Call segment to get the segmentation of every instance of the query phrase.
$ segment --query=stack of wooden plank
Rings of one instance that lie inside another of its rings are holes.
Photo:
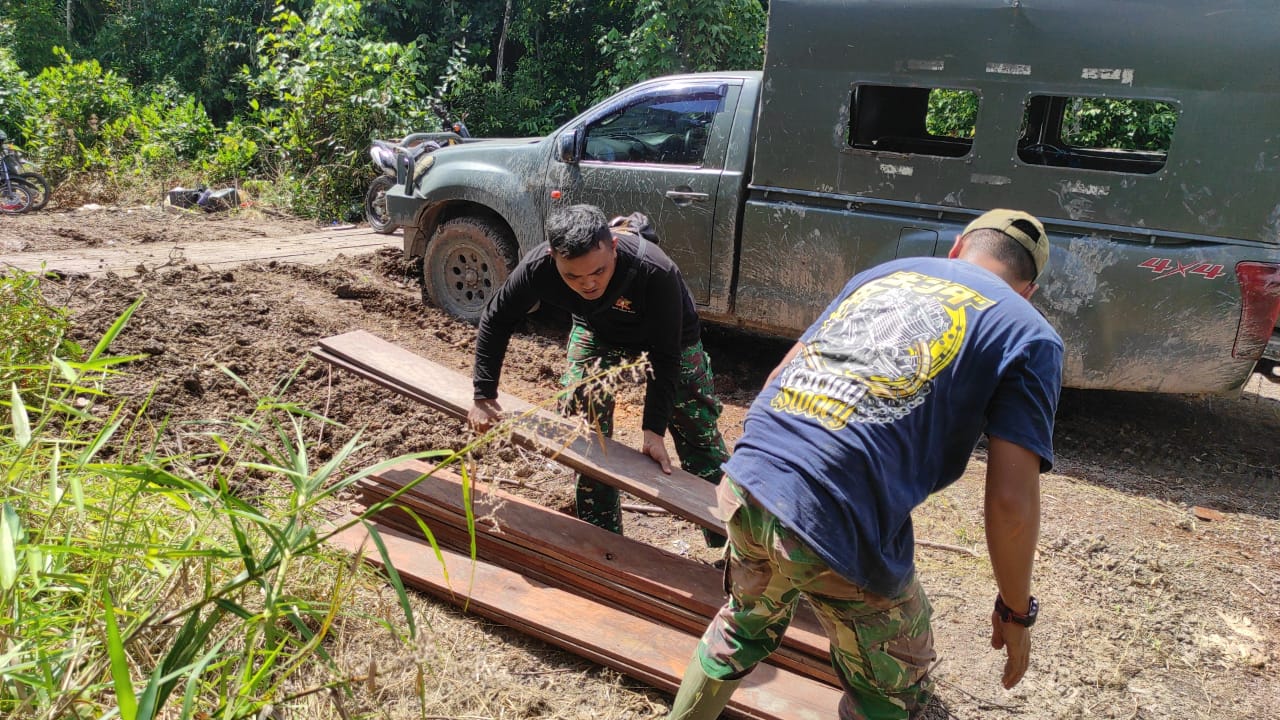
[[[503,492],[473,489],[465,496],[461,478],[423,463],[407,462],[365,478],[359,487],[368,506],[396,495],[395,501],[376,515],[376,524],[393,564],[407,584],[665,690],[674,691],[703,629],[724,600],[720,572],[710,566],[610,532]],[[810,612],[799,614],[778,652],[751,674],[733,698],[726,715],[747,718],[834,718],[840,693],[827,654],[826,639]],[[323,340],[316,354],[458,417],[470,406],[467,378],[362,332]],[[681,515],[707,511],[706,484],[697,478],[661,475],[640,453],[610,441],[599,445],[567,443],[556,437],[556,460],[573,453],[578,459],[570,465],[609,483],[640,459],[644,473],[613,484],[643,487],[647,498]],[[379,562],[359,527],[334,538],[340,545]],[[424,542],[419,522],[426,524],[442,548],[439,558]],[[526,444],[545,450],[546,430],[527,431]],[[445,403],[438,389],[451,387],[462,396]],[[688,492],[671,491],[668,485],[686,483]],[[517,408],[521,404],[504,397],[504,407]],[[475,563],[469,557],[474,542]]]

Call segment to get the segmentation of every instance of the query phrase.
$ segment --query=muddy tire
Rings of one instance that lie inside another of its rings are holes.
[[[478,321],[484,305],[503,283],[518,260],[516,244],[504,229],[494,221],[478,217],[461,217],[448,221],[437,228],[428,243],[423,265],[422,284],[424,301],[434,305],[461,319],[474,324]]]
[[[12,181],[8,187],[0,187],[0,213],[11,214],[19,214],[29,210],[33,202],[33,193],[26,184]]]
[[[39,173],[31,172],[14,176],[14,181],[26,184],[32,195],[31,211],[43,210],[48,203],[51,191],[48,181]]]
[[[383,234],[392,234],[399,226],[391,221],[388,212],[386,200],[386,193],[395,183],[395,179],[387,175],[381,175],[371,182],[366,194],[364,202],[365,217],[371,228],[375,232]]]

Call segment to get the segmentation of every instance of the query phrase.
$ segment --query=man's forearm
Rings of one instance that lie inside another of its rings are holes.
[[[1039,531],[1040,504],[1039,499],[1039,457],[1021,447],[998,438],[991,438],[989,449],[985,509],[987,544],[995,578],[1003,601],[1015,612],[1026,613],[1031,595],[1031,577]]]

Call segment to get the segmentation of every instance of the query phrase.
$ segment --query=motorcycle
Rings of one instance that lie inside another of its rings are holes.
[[[16,214],[44,208],[48,201],[50,192],[48,183],[40,173],[28,168],[20,152],[17,148],[7,142],[8,136],[0,130],[0,212],[8,214]]]
[[[400,227],[389,218],[386,202],[386,194],[396,183],[396,167],[397,149],[406,152],[416,164],[418,159],[440,148],[460,143],[471,137],[462,121],[454,121],[448,131],[435,133],[413,133],[395,142],[377,139],[372,140],[369,150],[371,161],[380,174],[370,183],[365,195],[364,206],[366,220],[374,231],[383,234],[391,234]]]

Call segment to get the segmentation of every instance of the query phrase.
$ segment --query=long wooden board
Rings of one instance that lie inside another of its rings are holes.
[[[703,527],[723,532],[723,523],[714,516],[715,499],[714,486],[676,467],[666,476],[652,460],[640,452],[610,439],[582,435],[575,426],[552,413],[542,410],[516,397],[504,393],[498,398],[501,405],[512,416],[511,435],[516,442],[534,449],[583,474],[639,497]],[[457,418],[465,418],[472,404],[471,382],[469,377],[406,350],[365,331],[354,331],[321,340],[312,352],[316,357],[358,374]]]
[[[322,230],[293,236],[254,238],[250,240],[210,240],[192,243],[152,243],[123,250],[119,248],[72,248],[40,252],[21,252],[0,254],[0,268],[15,267],[30,272],[47,271],[67,275],[86,274],[94,277],[111,271],[124,277],[138,274],[140,266],[147,272],[154,272],[170,266],[192,264],[213,268],[229,267],[249,262],[277,262],[312,265],[326,262],[342,254],[370,253],[382,247],[398,247],[403,243],[401,237],[376,234],[366,227],[340,230]]]
[[[610,532],[495,489],[473,495],[473,514],[477,519],[477,544],[483,556],[509,568],[537,567],[547,574],[540,579],[607,597],[630,610],[652,609],[668,625],[699,634],[724,602],[721,570]],[[455,548],[466,548],[470,540],[466,532],[460,477],[418,461],[409,461],[367,477],[360,485],[373,501],[380,500],[407,486],[413,486],[396,500],[423,517],[437,522],[429,526],[442,543],[446,535]],[[838,681],[830,664],[827,637],[807,606],[802,605],[784,639],[776,659],[780,665],[836,686]],[[401,511],[379,517],[405,529],[411,536],[418,536],[416,523]]]
[[[697,637],[524,577],[482,561],[473,565],[468,558],[445,548],[443,566],[429,553],[423,553],[420,544],[386,527],[378,529],[392,562],[403,579],[412,586],[609,667],[665,691],[674,692],[697,643]],[[770,665],[760,665],[748,676],[733,697],[725,715],[756,720],[827,720],[837,716],[840,690]],[[331,537],[332,544],[352,552],[361,552],[365,560],[380,565],[380,559],[363,528],[355,527]],[[449,577],[467,579],[451,586],[445,579],[445,567]]]

